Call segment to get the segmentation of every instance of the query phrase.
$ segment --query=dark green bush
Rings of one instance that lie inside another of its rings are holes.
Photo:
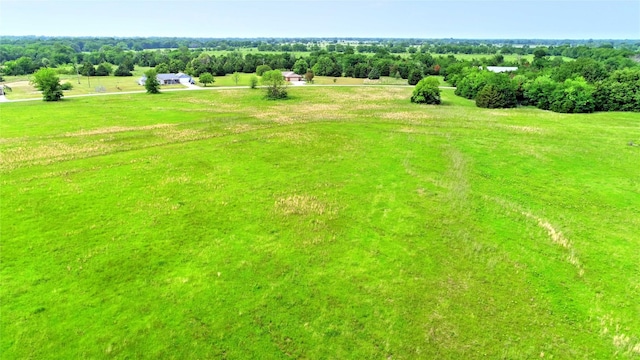
[[[476,106],[483,108],[511,108],[517,105],[516,95],[514,90],[509,86],[501,86],[497,84],[487,84],[479,91],[476,97]]]

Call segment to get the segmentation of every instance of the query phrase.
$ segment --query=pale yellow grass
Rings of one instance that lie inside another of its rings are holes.
[[[280,213],[287,216],[290,215],[321,215],[327,213],[331,213],[332,209],[326,204],[322,202],[314,196],[304,195],[292,195],[275,200],[275,210]]]
[[[87,130],[82,130],[74,132],[69,132],[64,134],[65,137],[76,137],[98,135],[102,135],[116,133],[134,131],[140,131],[158,129],[162,128],[173,127],[177,124],[153,124],[155,125],[137,126],[139,127],[130,126],[126,127],[122,126],[117,126]]]
[[[407,100],[410,95],[411,91],[409,88],[395,87],[386,87],[381,91],[377,91],[373,92],[366,88],[354,88],[352,92],[329,92],[324,95],[333,103],[340,104],[348,104],[350,105],[359,103],[380,101],[403,100]]]
[[[494,127],[508,130],[510,131],[526,133],[539,134],[543,133],[543,130],[541,128],[530,126],[507,125],[501,124],[495,124]]]
[[[0,169],[5,170],[9,170],[17,167],[21,164],[26,165],[38,165],[47,164],[59,161],[72,159],[81,156],[87,156],[107,153],[112,147],[101,142],[93,142],[86,144],[74,145],[58,142],[54,142],[33,147],[27,144],[4,150],[0,158]]]
[[[267,136],[267,138],[272,138],[276,139],[295,145],[301,145],[310,143],[316,140],[315,136],[307,132],[299,131],[286,131],[277,133]]]

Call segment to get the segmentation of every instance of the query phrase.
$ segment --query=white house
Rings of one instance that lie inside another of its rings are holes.
[[[186,74],[182,73],[178,73],[176,74],[157,74],[156,78],[161,85],[180,84],[188,83],[189,84],[196,84],[192,77]],[[146,76],[142,76],[138,81],[138,85],[144,85],[146,82]]]

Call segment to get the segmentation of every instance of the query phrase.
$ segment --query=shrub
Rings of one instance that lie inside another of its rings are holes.
[[[310,70],[308,70],[305,74],[305,79],[307,83],[313,83],[314,75],[314,73]]]
[[[70,82],[66,82],[61,84],[61,90],[65,90],[65,91],[74,89],[73,88],[73,86]]]
[[[426,104],[440,104],[441,102],[439,86],[439,82],[437,78],[428,77],[419,81],[414,89],[411,99],[411,103]]]
[[[257,76],[253,75],[252,75],[249,80],[251,89],[255,89],[256,88],[258,83],[258,79]]]

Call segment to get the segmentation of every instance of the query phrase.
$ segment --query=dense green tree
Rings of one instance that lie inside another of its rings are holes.
[[[594,98],[596,103],[596,110],[605,111],[631,111],[640,112],[640,67],[614,71],[612,75],[606,80],[597,84],[594,94]]]
[[[155,72],[156,70],[157,74],[165,74],[170,72],[168,64],[164,63],[159,63],[155,68]]]
[[[271,100],[284,99],[288,96],[285,84],[285,79],[280,70],[271,70],[266,72],[262,76],[262,82],[266,87],[266,98]]]
[[[484,108],[508,108],[516,106],[516,97],[514,92],[504,88],[502,88],[497,85],[491,84],[487,84],[480,90],[476,96],[476,106]]]
[[[63,93],[59,78],[54,70],[50,68],[42,68],[35,72],[31,81],[31,82],[38,90],[42,92],[44,101],[58,101],[64,96]]]
[[[216,81],[211,73],[206,72],[199,75],[199,82],[203,84],[206,88],[207,84],[213,83]]]
[[[114,72],[114,76],[132,76],[132,74],[126,66],[121,65],[119,66],[118,66]]]
[[[408,84],[411,85],[415,85],[419,83],[423,78],[423,74],[421,70],[417,69],[413,69],[409,71],[408,80]]]
[[[584,78],[587,82],[593,83],[597,81],[606,79],[609,74],[602,63],[590,58],[578,58],[577,60],[564,63],[559,67],[554,69],[551,76],[554,81],[563,82],[568,79],[580,76]]]
[[[262,76],[265,72],[270,71],[273,69],[268,65],[258,65],[256,69],[256,73],[258,76]]]
[[[441,102],[439,86],[439,79],[432,77],[428,77],[419,81],[413,91],[411,99],[411,103],[428,104],[440,104]]]
[[[562,84],[556,88],[552,94],[552,102],[550,106],[550,109],[555,112],[568,113],[589,113],[595,111],[594,87],[588,83],[583,77],[578,77],[574,79],[568,79]]]
[[[317,61],[312,67],[313,73],[319,76],[341,76],[341,72],[339,69],[339,67],[329,55],[324,55],[319,57]]]
[[[102,64],[98,65],[95,71],[95,76],[109,76],[111,72],[111,67],[109,64],[105,63],[100,63]]]
[[[534,58],[534,59],[538,59],[543,58],[546,56],[547,56],[547,52],[545,49],[541,48],[535,48],[537,49],[533,52]]]
[[[512,79],[513,88],[516,94],[516,99],[518,103],[524,105],[528,105],[528,101],[525,95],[525,86],[529,80],[528,80],[526,76],[522,75],[515,75]]]
[[[543,110],[549,110],[553,101],[552,95],[559,84],[550,78],[551,77],[547,75],[536,78],[532,81],[524,84],[524,96],[530,104],[534,105]]]
[[[91,63],[87,62],[86,62],[82,64],[79,71],[81,75],[88,76],[95,76],[95,73],[96,71],[94,67]]]
[[[160,93],[160,84],[157,78],[157,74],[156,70],[152,68],[146,72],[145,73],[146,78],[145,83],[145,88],[147,93],[151,94],[155,94]]]
[[[24,56],[14,61],[7,61],[4,65],[4,71],[6,75],[25,75],[30,74],[40,67],[40,66],[33,61],[30,57]]]
[[[293,72],[297,74],[305,74],[309,67],[309,66],[306,60],[302,59],[300,59],[296,61],[293,67]]]
[[[478,93],[484,86],[488,84],[493,73],[487,71],[483,71],[476,68],[467,68],[462,74],[462,78],[456,83],[456,87],[455,94],[469,99],[474,99]]]

